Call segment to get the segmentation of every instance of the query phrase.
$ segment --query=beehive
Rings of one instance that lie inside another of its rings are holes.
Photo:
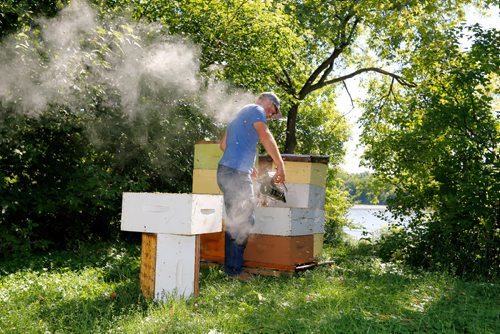
[[[320,256],[323,244],[325,191],[328,157],[321,156],[291,155],[282,155],[285,165],[287,180],[286,185],[288,189],[285,203],[262,197],[261,202],[262,206],[255,209],[255,219],[254,233],[250,235],[244,257],[246,267],[262,267],[283,270],[292,270],[301,264],[313,262]],[[195,147],[193,182],[193,193],[212,194],[219,194],[220,190],[217,185],[216,176],[217,165],[223,153],[216,142],[196,142]],[[224,263],[224,232],[200,235],[200,256],[203,261]],[[258,162],[258,168],[259,174],[274,170],[272,159],[267,156],[260,156]]]
[[[255,210],[255,224],[252,232],[255,234],[260,234],[282,236],[296,236],[316,234],[325,232],[323,223],[325,214],[323,210],[318,209],[296,208],[266,207],[257,207]]]
[[[121,229],[125,231],[142,232],[141,268],[140,279],[141,289],[146,298],[153,298],[160,301],[172,295],[186,297],[198,294],[198,282],[200,258],[199,234],[220,232],[222,228],[222,195],[147,193],[123,193]]]
[[[298,266],[305,264],[311,264],[314,260],[314,235],[290,236],[285,236],[258,234],[251,234],[248,241],[244,256],[245,262],[245,266],[253,268],[262,268],[289,271],[295,271]]]
[[[201,141],[195,143],[194,154],[194,164],[192,190],[193,194],[222,194],[217,184],[216,176],[218,163],[223,153],[219,146],[219,142],[209,141]],[[200,257],[202,261],[209,262],[224,263],[224,231],[219,232],[200,235]]]
[[[258,258],[257,249],[261,252],[267,248],[273,253],[271,257],[276,269],[296,267],[309,262],[314,262],[321,254],[323,245],[324,223],[325,215],[324,208],[326,191],[325,191],[328,157],[322,156],[292,155],[283,154],[282,157],[284,161],[286,173],[286,203],[264,197],[260,200],[263,206],[256,209],[256,220],[253,238],[249,242],[245,258],[249,266],[257,265],[272,268],[273,263],[267,262],[263,256]],[[259,174],[275,170],[270,156],[260,156],[259,161]],[[275,256],[281,252],[273,245],[282,245],[289,255],[281,253],[280,260]],[[258,246],[252,246],[253,242],[259,242]]]
[[[194,164],[192,188],[192,193],[197,194],[222,194],[222,193],[217,184],[216,176],[218,163],[223,153],[217,142],[209,141],[203,141],[195,143],[194,154]]]

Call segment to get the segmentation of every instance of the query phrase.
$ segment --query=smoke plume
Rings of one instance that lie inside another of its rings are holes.
[[[46,109],[49,104],[59,104],[69,106],[78,111],[86,110],[85,93],[89,94],[88,87],[110,87],[118,92],[120,105],[130,115],[145,112],[141,98],[145,86],[154,92],[167,92],[171,102],[181,99],[196,102],[203,112],[209,115],[219,122],[226,122],[243,104],[254,102],[254,96],[245,92],[231,93],[224,83],[208,81],[199,74],[199,48],[185,40],[164,34],[160,25],[127,22],[124,18],[100,20],[95,10],[83,0],[74,0],[54,18],[41,18],[37,21],[41,26],[41,38],[35,38],[27,33],[21,33],[7,38],[2,42],[0,52],[0,102],[14,104],[19,112],[35,115]]]
[[[197,106],[203,114],[207,115],[219,123],[226,123],[243,105],[255,102],[255,96],[243,91],[237,91],[224,83],[200,75],[199,47],[185,40],[166,34],[160,25],[129,21],[123,18],[100,18],[96,10],[83,0],[73,0],[53,18],[39,18],[40,32],[20,32],[4,39],[0,45],[0,105],[6,106],[20,113],[36,117],[51,107],[60,105],[70,112],[81,114],[90,113],[99,102],[111,110],[120,110],[127,118],[134,119],[153,113],[163,115],[160,121],[170,121],[169,113],[177,112],[179,101]],[[158,164],[158,170],[174,178],[176,171],[167,146],[176,140],[174,128],[171,132],[171,138],[162,137],[153,142],[148,134],[151,129],[139,122],[127,136],[141,146],[149,145],[155,154],[149,156],[151,164]],[[94,145],[116,141],[119,136],[112,137],[109,133],[117,124],[101,124],[103,120],[88,125],[87,135]],[[182,130],[183,122],[174,117],[173,124],[168,125]],[[121,159],[127,160],[127,149],[120,148]],[[229,228],[235,233],[239,228],[237,224]],[[240,234],[246,237],[250,231],[244,230]]]

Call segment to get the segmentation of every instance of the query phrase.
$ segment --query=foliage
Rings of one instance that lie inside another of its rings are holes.
[[[53,110],[36,119],[22,116],[11,111],[2,110],[1,130],[2,134],[0,162],[2,185],[0,228],[1,252],[3,256],[9,256],[14,253],[25,253],[32,249],[46,249],[50,244],[59,246],[75,239],[89,240],[94,233],[109,237],[112,207],[118,203],[109,199],[116,197],[118,189],[106,188],[108,176],[84,135],[84,131],[81,120],[63,110]]]
[[[447,38],[413,57],[414,66],[407,69],[407,74],[413,76],[418,85],[414,90],[394,90],[394,98],[376,101],[372,99],[365,104],[367,112],[364,118],[365,130],[361,139],[367,147],[366,158],[378,178],[395,186],[395,198],[389,202],[391,211],[400,217],[410,217],[410,223],[394,237],[404,241],[395,242],[402,257],[414,265],[443,269],[462,275],[475,275],[497,276],[500,268],[500,222],[498,213],[500,200],[498,165],[498,141],[500,129],[498,111],[494,112],[494,97],[499,95],[498,87],[500,34],[498,30],[483,30],[477,25],[466,30],[462,28],[446,33]],[[459,39],[468,32],[472,43],[468,50],[460,50]]]
[[[333,168],[330,166],[328,170],[325,200],[325,227],[324,242],[332,246],[338,246],[342,241],[344,236],[343,227],[348,225],[347,212],[351,204],[347,193],[344,189],[339,175],[341,172],[339,168]]]
[[[334,86],[354,76],[369,72],[374,72],[389,76],[404,84],[409,84],[402,76],[384,69],[387,65],[406,64],[407,55],[412,53],[422,41],[435,39],[444,28],[451,26],[463,15],[462,5],[472,2],[468,0],[412,2],[384,1],[340,1],[333,3],[323,0],[293,1],[213,1],[209,2],[176,0],[139,2],[131,1],[115,1],[106,3],[112,8],[133,3],[133,15],[138,19],[146,19],[151,22],[161,21],[172,34],[185,34],[202,47],[202,67],[208,71],[214,70],[217,75],[235,84],[252,90],[275,89],[284,97],[287,114],[287,128],[284,152],[293,154],[304,138],[298,134],[300,117],[299,108],[312,93],[321,93],[325,87]],[[364,44],[368,44],[370,52],[366,51]],[[373,56],[382,60],[376,62]]]
[[[21,1],[7,0],[3,0],[0,4],[0,40],[10,34],[22,29],[27,26],[36,25],[36,18],[39,16],[52,17],[69,1],[65,0],[61,1],[47,0],[25,0]]]
[[[182,94],[145,73],[133,72],[138,76],[137,87],[127,95],[122,81],[117,85],[113,76],[122,76],[120,65],[127,62],[125,49],[131,52],[146,49],[153,43],[158,43],[155,27],[131,26],[107,18],[106,23],[94,30],[79,33],[67,48],[57,48],[49,38],[37,29],[27,30],[3,41],[2,60],[14,59],[12,65],[18,66],[15,81],[6,81],[9,93],[2,96],[0,107],[0,256],[7,257],[15,253],[25,253],[69,246],[80,241],[109,239],[118,234],[122,192],[129,191],[191,192],[194,141],[220,136],[219,130],[212,119],[202,112],[198,94]],[[137,104],[128,103],[132,94],[137,94]],[[32,100],[38,102],[48,99],[47,103],[31,104]],[[50,75],[60,79],[51,82]]]
[[[368,245],[344,246],[328,250],[323,256],[332,263],[287,277],[260,277],[245,283],[225,278],[220,267],[202,268],[200,276],[200,293],[198,297],[185,300],[169,299],[166,303],[145,302],[139,289],[140,247],[122,244],[92,245],[84,245],[69,252],[58,252],[30,258],[14,258],[0,264],[0,268],[10,268],[0,274],[0,332],[13,333],[75,332],[82,333],[241,333],[255,332],[278,333],[353,333],[378,332],[382,333],[451,332],[497,333],[499,308],[497,301],[500,290],[499,282],[469,282],[443,274],[411,271],[400,265],[382,262]]]
[[[347,191],[352,202],[358,204],[363,204],[386,205],[388,198],[393,197],[393,191],[391,186],[381,183],[378,178],[374,178],[370,172],[365,172],[354,174],[343,172],[340,176],[343,183],[343,186]]]

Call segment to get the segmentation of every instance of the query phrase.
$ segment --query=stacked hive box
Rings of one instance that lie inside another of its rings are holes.
[[[140,284],[142,292],[148,299],[163,300],[170,295],[175,295],[187,297],[193,294],[198,295],[199,253],[199,234],[221,231],[222,227],[222,196],[216,195],[152,193],[123,193],[121,230],[127,231],[142,232],[142,243]]]
[[[216,174],[218,163],[223,154],[217,142],[205,141],[195,143],[194,162],[192,193],[197,194],[222,194],[217,184],[216,178]],[[221,232],[204,234],[200,236],[200,257],[202,261],[209,262],[224,263],[224,231]]]
[[[245,253],[245,266],[253,268],[264,268],[291,271],[314,263],[315,259],[320,255],[323,243],[324,221],[325,186],[328,158],[323,156],[283,155],[287,176],[287,202],[284,203],[270,199],[263,200],[255,212],[256,220],[253,233],[249,238],[248,244]],[[216,181],[216,169],[222,153],[217,142],[197,142],[195,148],[193,183],[193,193],[204,194],[221,194]],[[224,259],[224,233],[201,234],[200,256],[203,261],[223,263]],[[273,170],[272,161],[268,156],[261,156],[259,160],[259,174]]]
[[[328,157],[322,156],[288,155],[282,155],[285,164],[286,176],[286,203],[263,197],[262,206],[256,208],[255,214],[256,218],[253,233],[250,237],[245,253],[245,266],[250,267],[256,267],[292,271],[315,263],[315,259],[320,255],[323,243],[324,223],[325,185],[327,170]],[[270,157],[262,156],[259,160],[259,174],[274,170]]]

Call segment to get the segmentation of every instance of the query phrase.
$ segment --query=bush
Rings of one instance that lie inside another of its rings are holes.
[[[500,58],[497,51],[500,46],[500,32],[494,29],[484,31],[478,26],[473,26],[466,31],[462,29],[448,32],[449,52],[441,54],[443,60],[434,62],[440,65],[435,68],[426,62],[416,64],[412,71],[420,74],[414,77],[419,81],[415,88],[397,91],[395,97],[386,104],[366,103],[364,143],[368,148],[364,155],[376,171],[375,176],[395,187],[395,197],[388,199],[388,208],[396,217],[410,217],[405,230],[386,240],[385,248],[391,249],[398,244],[405,259],[412,265],[447,271],[457,275],[494,277],[498,275],[500,266],[500,222],[499,218],[500,188],[498,166],[499,157],[498,142],[500,125],[495,103],[500,65]],[[471,48],[464,51],[459,49],[459,40],[465,33],[471,33]]]
[[[122,193],[126,191],[144,191],[189,192],[191,188],[193,157],[193,140],[200,137],[200,131],[194,126],[178,135],[176,140],[169,143],[163,142],[157,138],[167,138],[165,134],[173,131],[171,127],[153,127],[158,121],[158,115],[131,120],[121,117],[113,110],[100,110],[99,122],[90,113],[79,115],[68,111],[62,106],[55,106],[36,117],[18,114],[7,108],[1,108],[0,133],[0,194],[0,253],[4,258],[13,253],[21,254],[53,248],[60,248],[82,241],[103,239],[108,240],[118,234],[120,218]],[[138,123],[150,128],[146,141],[150,146],[137,143],[133,133],[141,128]],[[202,122],[201,116],[196,116],[196,110],[185,107],[176,116],[180,118],[189,117],[199,126]],[[107,132],[106,140],[91,142],[89,132],[90,125],[94,134],[104,139],[102,132]]]
[[[221,136],[211,118],[201,112],[204,107],[199,76],[195,50],[180,41],[167,36],[156,25],[146,26],[139,23],[128,25],[122,18],[101,20],[87,4],[73,2],[62,10],[57,20],[47,20],[36,26],[23,26],[24,30],[1,41],[0,56],[9,72],[0,99],[0,257],[67,246],[82,241],[113,238],[119,231],[122,192],[130,191],[155,192],[191,192],[194,142]],[[167,62],[156,50],[166,51],[179,50],[179,60],[188,60],[184,63],[170,58]],[[86,22],[85,27],[74,20],[74,14],[87,18],[96,17],[96,21]],[[55,30],[65,34],[65,38],[57,40],[47,37]],[[190,82],[189,88],[179,89],[179,82]],[[147,66],[154,60],[161,64],[153,69]],[[189,77],[178,78],[171,73],[182,73]]]

